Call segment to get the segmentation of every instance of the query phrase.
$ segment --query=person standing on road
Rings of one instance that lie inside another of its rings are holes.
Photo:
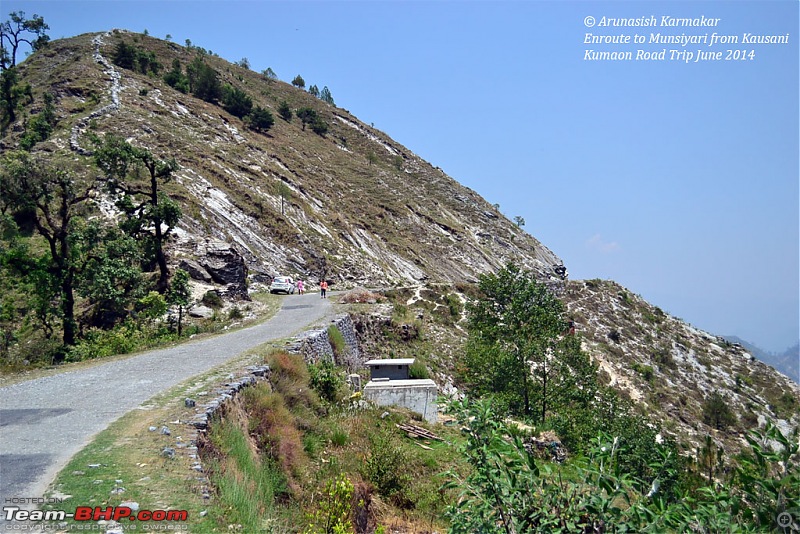
[[[297,282],[297,287],[299,296],[300,295],[302,295],[304,290],[304,283],[300,278]]]
[[[328,286],[327,282],[323,279],[320,283],[321,298],[326,298],[326,294]]]

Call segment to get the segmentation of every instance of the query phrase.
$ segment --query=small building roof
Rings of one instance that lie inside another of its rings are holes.
[[[364,387],[364,389],[386,389],[409,388],[413,389],[432,388],[436,389],[437,387],[436,383],[431,379],[418,379],[396,380],[385,380],[380,379],[369,381]]]
[[[416,359],[412,358],[401,358],[399,359],[375,359],[367,361],[364,365],[371,367],[376,366],[400,365],[398,366],[407,365],[412,365]]]

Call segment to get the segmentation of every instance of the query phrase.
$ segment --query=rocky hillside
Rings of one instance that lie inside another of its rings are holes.
[[[34,87],[34,104],[28,111],[32,114],[41,108],[45,91],[54,94],[58,124],[51,138],[35,148],[80,165],[87,179],[98,173],[91,163],[89,134],[115,133],[165,159],[173,156],[181,167],[169,193],[181,202],[183,210],[176,256],[190,254],[198,243],[210,238],[233,244],[247,262],[251,273],[288,274],[316,280],[322,276],[339,283],[383,286],[424,281],[474,280],[476,275],[513,260],[539,272],[543,279],[561,280],[565,272],[561,260],[538,241],[514,225],[484,199],[351,114],[286,83],[268,78],[200,50],[122,30],[99,34],[88,34],[54,42],[19,66],[20,78]],[[159,77],[120,68],[110,61],[120,41],[155,55],[165,73],[177,59],[184,69],[198,54],[217,72],[221,83],[241,90],[276,117],[275,125],[265,133],[257,133],[221,107],[175,90]],[[327,133],[319,136],[294,116],[290,122],[279,118],[277,110],[284,100],[293,109],[313,108],[329,127]],[[22,116],[2,142],[4,150],[16,146],[24,129]]]
[[[588,280],[567,282],[564,295],[567,307],[576,324],[576,330],[584,339],[584,347],[600,365],[602,377],[637,404],[643,411],[661,422],[665,430],[696,446],[700,437],[711,433],[717,442],[733,451],[744,445],[746,432],[769,419],[775,422],[787,434],[800,425],[800,385],[756,358],[740,345],[700,330],[668,314],[612,281]],[[732,423],[723,430],[717,431],[704,422],[704,408],[707,400],[714,391],[724,397],[734,417]]]
[[[162,158],[174,157],[181,167],[165,191],[182,205],[183,216],[169,254],[172,266],[184,266],[198,282],[236,284],[240,291],[246,291],[242,278],[287,274],[315,282],[324,277],[338,286],[401,287],[468,282],[510,261],[533,270],[563,296],[592,357],[599,361],[605,377],[673,433],[693,443],[712,430],[703,421],[703,406],[714,390],[723,395],[736,416],[736,422],[714,436],[734,448],[746,430],[770,417],[785,430],[800,425],[800,388],[737,345],[689,326],[610,281],[567,281],[564,263],[549,249],[507,219],[480,196],[358,118],[291,85],[229,63],[202,50],[120,30],[57,40],[19,65],[20,81],[31,85],[33,100],[2,135],[0,150],[16,149],[31,117],[43,109],[45,93],[54,95],[56,125],[48,140],[34,146],[34,151],[73,170],[78,180],[95,180],[100,174],[92,160],[90,134],[116,134]],[[172,88],[160,75],[147,75],[113,65],[110,59],[121,41],[153,56],[162,66],[162,75],[177,60],[184,70],[199,53],[224,83],[245,92],[255,104],[274,113],[275,125],[261,134],[223,108]],[[277,112],[284,101],[293,110],[312,107],[327,125],[327,133],[315,133],[295,116],[287,122]],[[433,337],[448,344],[433,348],[440,354],[452,354],[464,337],[458,323]],[[113,200],[101,195],[99,205],[105,216],[114,216]],[[427,293],[418,289],[407,297],[406,305],[413,308]],[[431,312],[458,308],[458,302],[433,302]]]

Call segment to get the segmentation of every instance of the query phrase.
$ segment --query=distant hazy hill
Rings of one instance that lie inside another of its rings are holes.
[[[759,347],[736,336],[724,336],[729,342],[741,344],[748,351],[760,360],[773,367],[796,382],[800,384],[800,343],[788,348],[784,351],[780,353],[772,353],[764,350]]]

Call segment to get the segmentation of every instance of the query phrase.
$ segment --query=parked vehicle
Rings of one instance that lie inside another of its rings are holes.
[[[277,293],[294,294],[296,286],[292,278],[287,276],[279,276],[274,278],[270,286],[270,293]]]

